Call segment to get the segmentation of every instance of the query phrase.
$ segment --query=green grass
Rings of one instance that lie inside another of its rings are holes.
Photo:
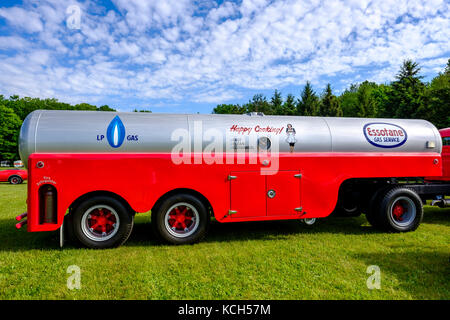
[[[151,233],[149,213],[138,215],[132,236],[125,245],[117,249],[97,250],[79,248],[71,244],[62,249],[58,248],[58,232],[42,233],[28,233],[14,228],[16,214],[26,211],[26,184],[16,185],[0,183],[0,299],[450,299],[450,270],[449,266],[450,246],[450,210],[426,207],[424,221],[417,231],[403,234],[390,234],[378,232],[368,225],[364,217],[352,218],[327,218],[310,227],[294,221],[224,224],[212,223],[208,237],[203,242],[194,245],[176,246],[160,244]],[[378,265],[381,270],[381,290],[368,290],[366,268],[371,265]],[[67,268],[70,264],[81,267],[81,290],[67,289]]]

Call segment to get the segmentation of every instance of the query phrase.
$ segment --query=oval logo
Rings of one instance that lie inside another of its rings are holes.
[[[404,144],[407,140],[407,134],[405,130],[401,127],[397,125],[393,124],[379,122],[377,123],[369,123],[364,126],[363,130],[365,136],[369,143],[377,147],[386,148],[393,148],[398,147]]]
[[[116,148],[120,147],[122,144],[124,140],[125,136],[125,128],[121,120],[120,120],[119,116],[116,116],[111,122],[108,127],[107,130],[107,139],[111,147]]]

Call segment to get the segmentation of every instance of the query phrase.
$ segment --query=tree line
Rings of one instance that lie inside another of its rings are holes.
[[[333,94],[331,84],[327,84],[321,95],[315,92],[310,82],[307,82],[298,98],[289,93],[284,100],[280,91],[276,90],[269,101],[263,94],[256,94],[247,104],[219,104],[214,108],[213,113],[220,114],[242,114],[250,112],[262,112],[267,115],[330,116],[334,117],[401,118],[418,118],[425,119],[433,123],[438,128],[450,127],[450,58],[445,68],[429,82],[423,82],[418,63],[410,60],[404,61],[394,80],[388,84],[379,84],[367,81],[352,85],[341,94],[337,96]],[[53,99],[44,99],[25,97],[21,98],[16,95],[6,98],[0,94],[0,160],[14,160],[19,159],[18,150],[18,138],[21,124],[27,115],[31,112],[38,109],[53,110],[79,110],[102,111],[117,111],[107,105],[99,107],[85,103],[73,105]],[[134,109],[134,112],[151,112],[151,111]]]
[[[46,99],[24,97],[20,98],[17,94],[5,99],[4,95],[0,95],[0,160],[15,160],[19,159],[18,148],[18,139],[21,125],[28,114],[36,110],[63,110],[106,111],[117,111],[105,104],[99,107],[86,103],[82,103],[73,105],[68,103],[61,102],[54,98]],[[151,111],[146,109],[134,109],[133,112],[142,112],[151,113]]]
[[[438,128],[450,127],[450,58],[444,70],[435,77],[428,83],[423,82],[419,64],[411,60],[405,60],[401,66],[394,80],[388,84],[379,84],[367,81],[357,84],[353,84],[338,96],[333,94],[331,84],[327,84],[325,88],[321,94],[317,94],[308,80],[299,97],[289,94],[284,100],[280,91],[276,90],[269,101],[263,94],[256,94],[247,104],[220,104],[215,107],[212,113],[221,114],[242,114],[250,112],[262,112],[267,115],[329,116],[334,117],[398,118],[408,119],[413,118],[425,119],[433,123]]]
[[[11,97],[7,98],[0,94],[0,160],[15,160],[19,159],[18,150],[18,139],[21,125],[26,116],[33,111],[38,109],[53,110],[78,110],[101,111],[116,111],[115,109],[111,108],[107,105],[103,105],[99,107],[85,103],[73,105],[67,103],[61,102],[56,99],[44,99],[25,97],[21,98],[17,95],[9,96]]]

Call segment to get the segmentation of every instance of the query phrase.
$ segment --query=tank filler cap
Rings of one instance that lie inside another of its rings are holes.
[[[264,113],[262,112],[249,112],[247,113],[246,114],[246,115],[251,116],[264,116]]]

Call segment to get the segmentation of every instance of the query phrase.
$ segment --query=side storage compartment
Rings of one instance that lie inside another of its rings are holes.
[[[266,185],[266,181],[265,176],[261,175],[259,171],[249,171],[245,172],[232,172],[228,177],[231,186],[230,215],[234,218],[242,218],[263,216],[266,215],[266,199],[265,195]]]
[[[284,216],[297,214],[302,211],[300,196],[301,176],[300,171],[295,171],[279,171],[272,175],[261,175],[260,171],[231,172],[229,176],[231,192],[230,193],[230,214],[232,218],[246,218],[270,216]]]
[[[266,187],[267,215],[272,216],[278,216],[290,214],[296,214],[302,211],[300,197],[300,192],[301,176],[299,171],[281,171],[274,175],[266,176]]]

